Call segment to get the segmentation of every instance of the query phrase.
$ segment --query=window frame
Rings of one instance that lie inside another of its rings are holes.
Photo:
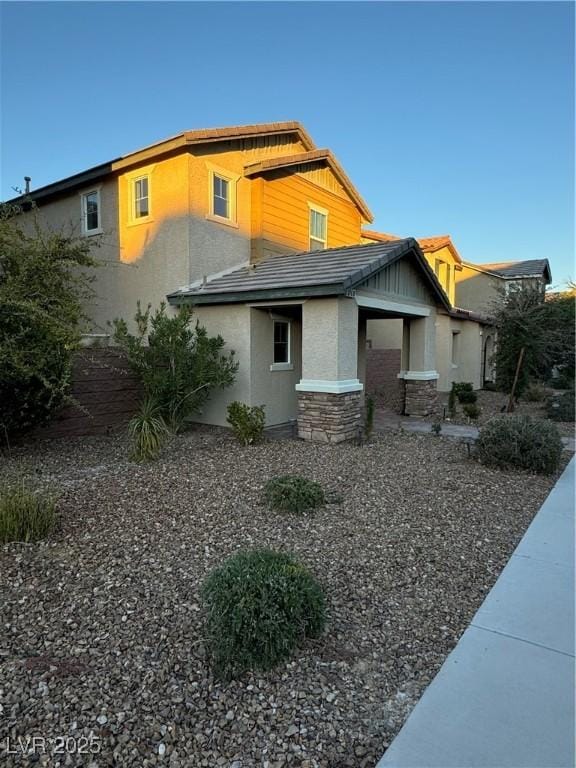
[[[459,367],[460,343],[460,338],[461,330],[451,330],[451,345],[450,354],[451,366],[453,370]]]
[[[206,218],[211,221],[235,228],[238,228],[237,217],[237,186],[240,176],[223,168],[207,163],[208,173],[208,211]],[[214,204],[215,196],[215,179],[218,178],[228,183],[229,196],[228,203],[228,218],[216,213]]]
[[[103,233],[102,220],[101,185],[84,191],[80,192],[81,218],[81,231],[83,236],[92,236]],[[87,224],[88,222],[87,197],[94,194],[97,194],[98,218],[98,226],[89,230]]]
[[[131,206],[131,219],[133,223],[140,223],[150,220],[152,214],[151,201],[151,176],[149,172],[132,177],[130,180],[131,188],[130,200]],[[145,179],[147,182],[147,194],[146,198],[148,202],[148,210],[147,214],[141,216],[137,215],[136,208],[136,204],[137,200],[136,195],[136,187],[137,183],[142,181]]]
[[[313,203],[308,202],[309,213],[308,222],[308,251],[317,250],[325,250],[328,246],[328,217],[329,213],[328,210]],[[323,240],[312,234],[312,214],[313,212],[324,217],[325,223],[324,239]],[[323,244],[321,248],[312,248],[312,241]]]
[[[289,371],[294,369],[294,365],[292,359],[292,323],[290,319],[282,316],[274,316],[273,314],[272,318],[272,362],[270,366],[270,371]],[[287,326],[286,359],[285,361],[274,361],[276,344],[275,337],[275,330],[277,324],[282,324]]]

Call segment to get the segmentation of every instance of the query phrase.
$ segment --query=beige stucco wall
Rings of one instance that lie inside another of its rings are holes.
[[[234,385],[228,389],[214,391],[210,399],[205,406],[203,412],[195,417],[195,421],[202,423],[229,426],[226,421],[226,411],[228,404],[236,400],[251,405],[251,354],[250,331],[250,308],[243,305],[233,305],[217,306],[201,306],[196,308],[196,316],[200,322],[207,330],[210,335],[221,335],[226,342],[225,351],[234,351],[239,364]]]
[[[483,326],[473,321],[460,321],[445,315],[438,315],[436,327],[436,355],[439,375],[438,386],[439,391],[449,391],[453,382],[471,382],[476,390],[482,387],[482,357],[484,330]],[[458,354],[454,364],[452,358],[452,335],[455,331],[459,333]]]
[[[266,408],[266,422],[268,426],[285,423],[297,417],[297,394],[295,388],[301,377],[302,367],[301,332],[301,320],[281,316],[279,307],[271,316],[268,310],[250,308],[251,328],[251,405],[265,404]],[[290,355],[293,370],[270,370],[273,360],[273,318],[290,319]]]
[[[456,306],[477,312],[489,314],[492,303],[501,298],[505,281],[497,277],[484,273],[463,265],[462,271],[456,273]]]
[[[310,299],[303,306],[302,335],[302,378],[306,380],[321,380],[332,381],[357,379],[358,345],[358,307],[353,298],[334,298]]]
[[[410,319],[410,337],[409,360],[409,370],[414,372],[421,371],[425,372],[436,371],[436,310],[432,309],[430,315],[426,317]]]
[[[371,348],[376,349],[402,349],[403,319],[371,319],[367,321],[367,338],[371,343]]]

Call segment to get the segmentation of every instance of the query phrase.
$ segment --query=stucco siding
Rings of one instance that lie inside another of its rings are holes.
[[[196,422],[224,426],[229,426],[226,421],[226,412],[228,404],[236,400],[251,405],[251,352],[250,329],[250,309],[244,305],[228,305],[226,306],[201,306],[196,309],[196,316],[200,322],[207,330],[210,335],[220,335],[225,339],[225,352],[233,350],[239,366],[233,386],[224,390],[214,390],[202,413],[197,414],[194,418]]]
[[[297,394],[295,388],[302,375],[301,322],[298,318],[290,320],[290,354],[293,370],[269,370],[273,360],[273,319],[268,311],[251,308],[251,405],[265,405],[266,421],[268,426],[286,423],[297,416]]]
[[[403,319],[371,319],[367,321],[367,338],[372,349],[401,349],[403,336]]]
[[[456,306],[477,312],[489,314],[492,304],[501,298],[505,281],[500,278],[476,270],[463,265],[462,271],[456,273]]]

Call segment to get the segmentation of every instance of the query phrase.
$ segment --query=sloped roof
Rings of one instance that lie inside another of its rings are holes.
[[[317,149],[306,152],[269,158],[248,164],[244,168],[244,176],[252,176],[291,166],[319,162],[324,162],[329,166],[342,186],[353,200],[367,221],[372,221],[373,217],[370,210],[333,154],[329,149]]]
[[[168,298],[171,304],[190,303],[237,303],[261,299],[275,299],[316,296],[342,295],[357,287],[383,268],[408,254],[412,253],[422,270],[422,276],[439,303],[450,309],[449,300],[436,279],[416,241],[413,237],[389,243],[362,244],[282,256],[273,256],[255,265],[248,265],[200,284],[193,285],[170,294]]]
[[[507,279],[537,277],[545,276],[549,284],[551,281],[551,271],[548,259],[537,259],[531,260],[475,264],[470,265]]]
[[[462,259],[458,251],[454,245],[449,234],[435,236],[424,238],[419,238],[418,241],[420,247],[424,253],[432,253],[446,247],[450,250],[455,260],[458,264],[462,264]],[[362,230],[362,236],[375,241],[388,242],[400,239],[398,236],[392,234],[379,232],[370,230]]]
[[[143,159],[148,159],[167,152],[191,145],[267,135],[295,133],[303,144],[307,151],[315,149],[315,143],[299,121],[285,121],[239,126],[233,126],[185,131],[152,144],[138,149],[99,165],[31,191],[29,197],[36,201],[52,195],[67,191],[103,178],[112,172],[124,169]],[[23,201],[25,196],[19,196],[7,202],[16,203]]]

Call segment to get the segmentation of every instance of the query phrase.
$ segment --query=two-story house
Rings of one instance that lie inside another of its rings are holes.
[[[94,300],[89,310],[92,334],[108,334],[111,319],[133,317],[137,301],[155,306],[166,299],[172,307],[191,302],[201,323],[213,334],[220,332],[241,363],[233,388],[213,396],[198,420],[208,423],[226,424],[226,404],[233,400],[265,405],[269,426],[297,419],[302,438],[335,442],[356,436],[360,422],[366,371],[366,335],[372,321],[399,320],[403,339],[400,381],[402,406],[407,414],[425,415],[434,407],[438,382],[442,385],[444,358],[438,339],[441,323],[457,321],[451,301],[461,260],[451,243],[419,245],[413,238],[367,241],[361,229],[373,219],[366,204],[330,150],[318,149],[299,122],[280,123],[189,131],[31,192],[38,211],[21,215],[23,221],[37,214],[42,225],[72,230],[99,241]]]

